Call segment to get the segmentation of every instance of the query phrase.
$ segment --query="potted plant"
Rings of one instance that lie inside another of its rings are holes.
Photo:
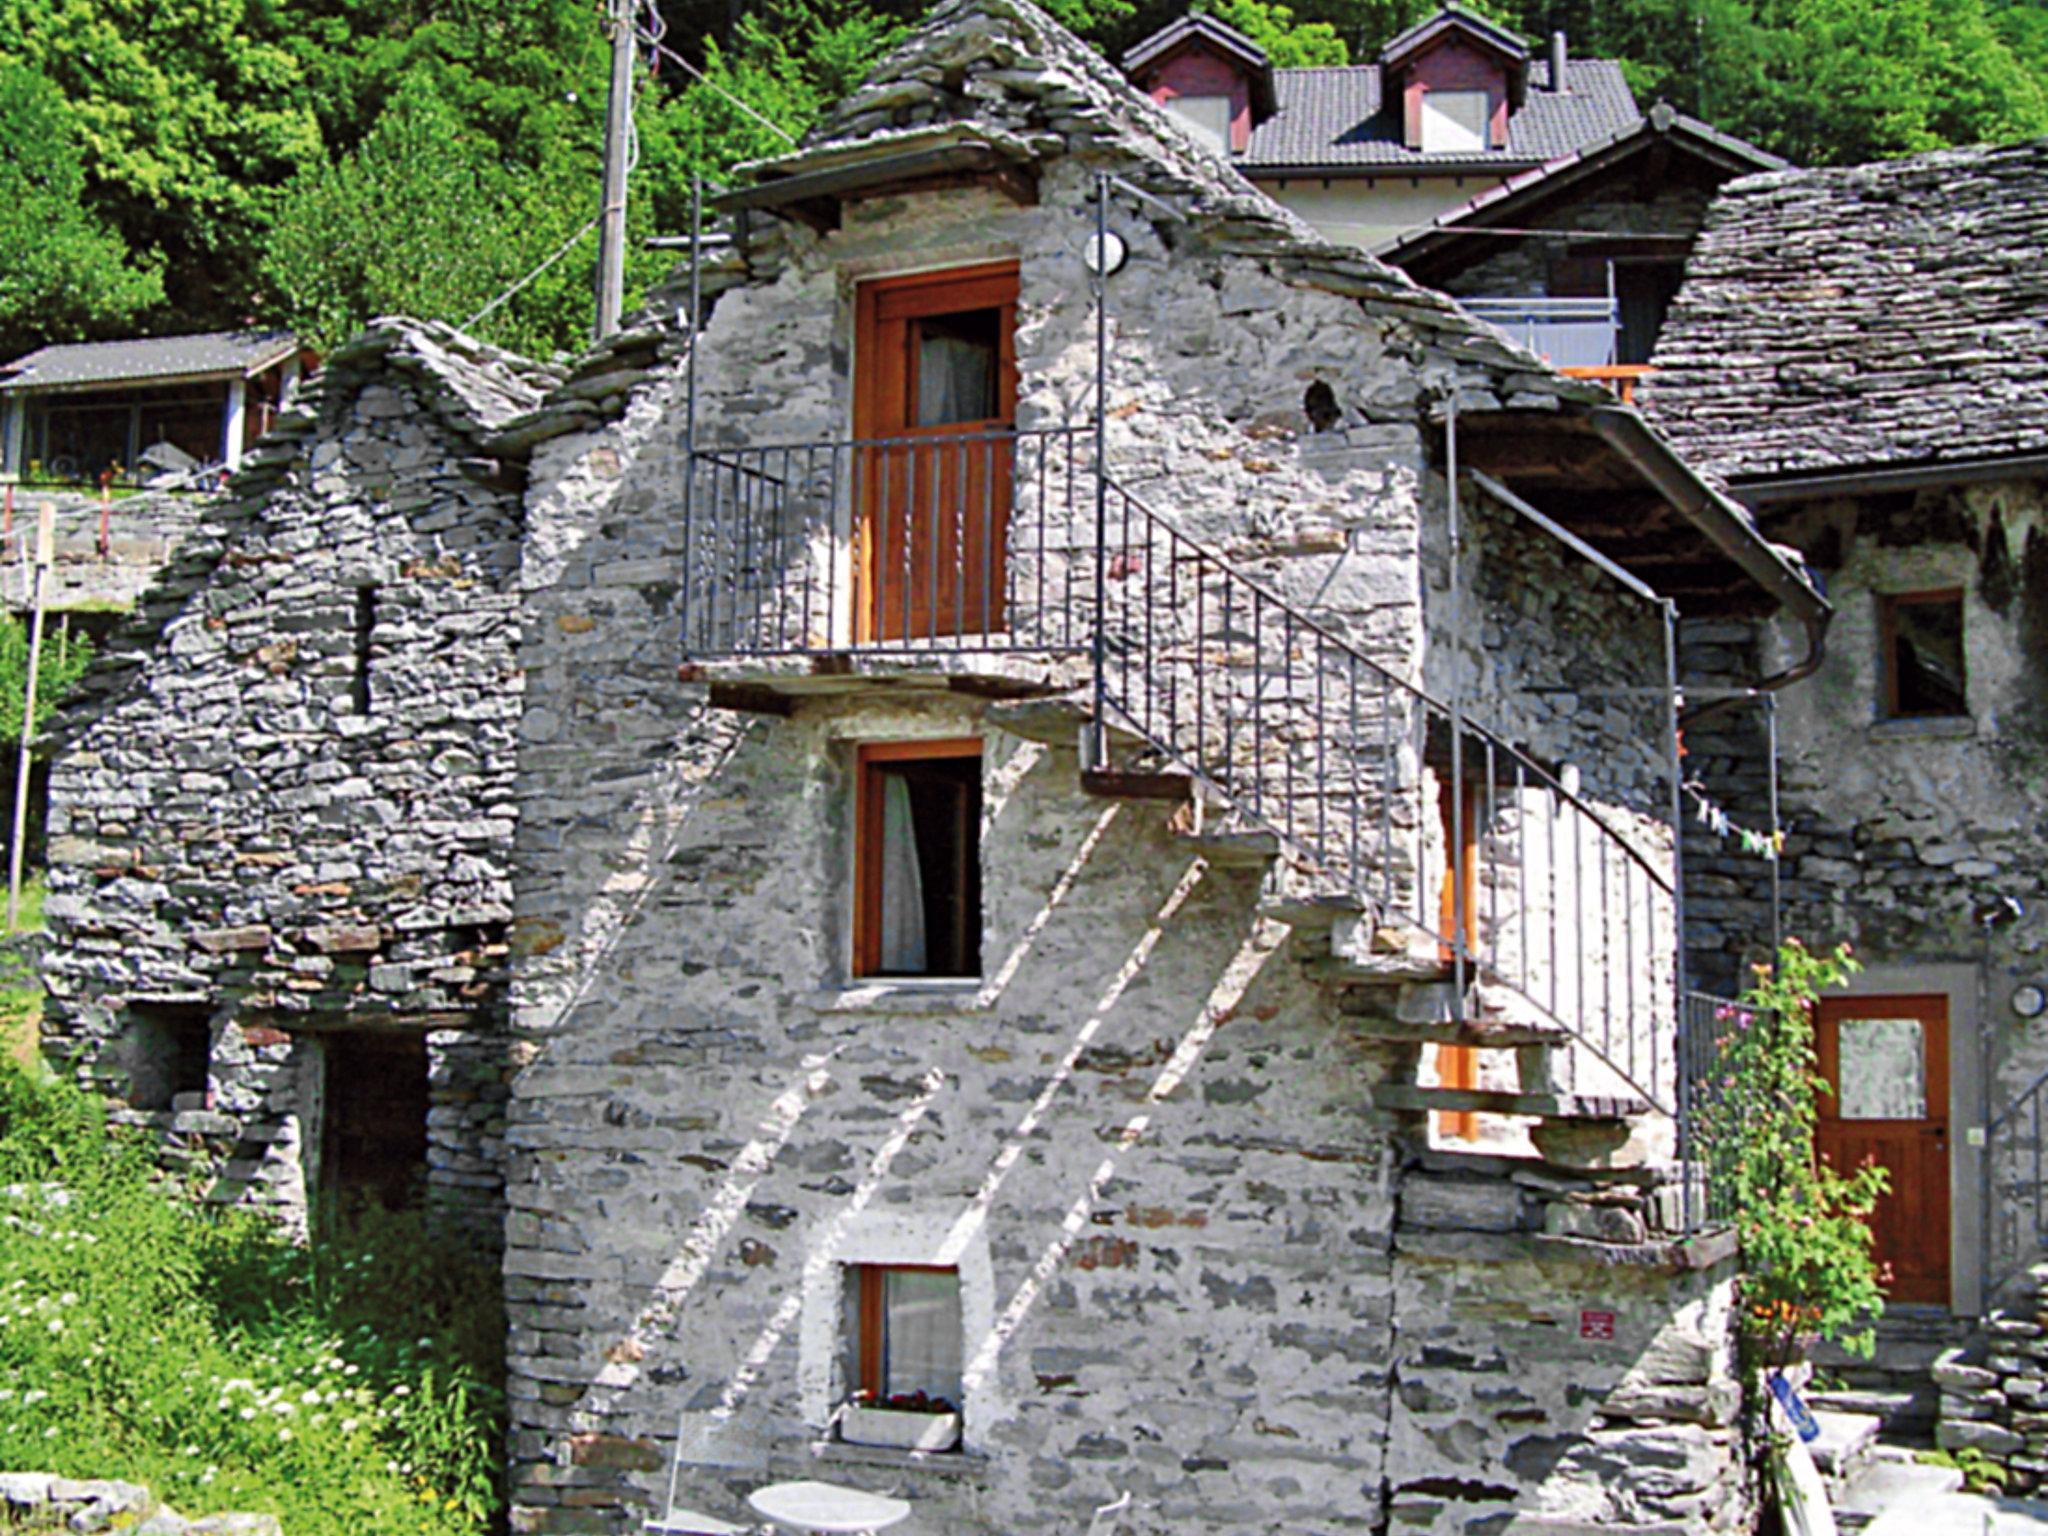
[[[923,1390],[874,1398],[866,1392],[857,1393],[844,1410],[840,1425],[842,1439],[853,1444],[910,1451],[939,1452],[954,1450],[960,1441],[961,1419],[957,1406],[944,1397],[928,1395]]]

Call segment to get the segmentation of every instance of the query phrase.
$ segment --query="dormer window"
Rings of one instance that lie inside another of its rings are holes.
[[[1231,151],[1232,100],[1226,95],[1182,95],[1172,97],[1166,104],[1196,135],[1211,147],[1226,153]]]
[[[1430,90],[1423,93],[1421,104],[1421,149],[1426,153],[1481,153],[1489,148],[1490,97],[1486,91],[1450,90]]]

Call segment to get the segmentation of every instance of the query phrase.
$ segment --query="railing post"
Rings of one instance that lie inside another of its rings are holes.
[[[1448,703],[1451,735],[1451,774],[1449,800],[1449,844],[1446,854],[1451,913],[1451,948],[1453,960],[1453,1020],[1464,1022],[1468,958],[1464,879],[1463,672],[1461,593],[1462,530],[1460,520],[1457,403],[1455,383],[1447,399],[1445,431],[1449,584],[1446,609],[1452,644]],[[1426,890],[1419,895],[1424,904],[1429,899]]]
[[[1093,701],[1090,749],[1084,766],[1107,767],[1109,758],[1106,711],[1107,537],[1107,484],[1106,439],[1108,233],[1107,214],[1109,174],[1098,171],[1096,179],[1096,233],[1093,262],[1096,308],[1094,509],[1095,513],[1095,619],[1091,641],[1091,666],[1093,674]]]
[[[691,643],[692,587],[697,574],[693,567],[693,495],[697,469],[695,457],[695,422],[697,399],[697,355],[700,336],[702,176],[693,176],[691,187],[690,264],[687,351],[685,365],[684,479],[681,510],[682,538],[682,577],[679,604],[681,634],[684,652],[688,655]]]
[[[1673,838],[1671,876],[1674,969],[1673,1060],[1684,1227],[1694,1231],[1695,1203],[1690,1152],[1692,1137],[1692,1100],[1687,1045],[1688,974],[1685,925],[1683,837],[1683,772],[1680,695],[1678,677],[1678,609],[1673,599],[1660,599],[1664,650],[1669,768],[1669,808]]]

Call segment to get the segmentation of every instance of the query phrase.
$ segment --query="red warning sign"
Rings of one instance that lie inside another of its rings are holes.
[[[1611,1341],[1616,1337],[1617,1314],[1611,1311],[1593,1310],[1582,1310],[1580,1316],[1579,1335],[1582,1340]]]

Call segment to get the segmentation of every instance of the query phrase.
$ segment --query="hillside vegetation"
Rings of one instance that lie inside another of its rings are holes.
[[[606,71],[603,5],[580,0],[0,0],[0,237],[0,358],[47,340],[259,322],[289,324],[326,346],[378,313],[397,311],[463,323],[554,254],[562,257],[476,326],[486,338],[538,354],[579,345],[587,325]],[[1960,143],[2048,135],[2048,13],[2034,0],[1470,0],[1533,39],[1563,26],[1581,55],[1621,58],[1645,104],[1659,96],[1801,163],[1852,162]],[[630,220],[635,237],[685,227],[691,174],[719,175],[797,134],[927,7],[924,0],[643,0],[642,25],[662,28],[670,54],[642,79]],[[1392,32],[1432,8],[1433,0],[1208,0],[1286,65],[1369,59]],[[1185,0],[1046,0],[1048,8],[1112,55],[1183,9]],[[674,257],[635,246],[628,283],[642,286]]]

